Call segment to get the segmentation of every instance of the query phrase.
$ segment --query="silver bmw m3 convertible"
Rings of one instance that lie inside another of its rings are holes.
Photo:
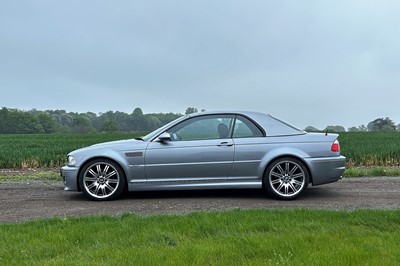
[[[345,157],[340,155],[340,147],[337,134],[307,133],[269,115],[255,112],[204,112],[181,117],[141,138],[103,143],[73,151],[67,157],[68,165],[61,168],[61,174],[67,191],[82,191],[85,196],[93,200],[112,200],[120,196],[123,191],[218,189],[263,189],[270,195],[278,199],[295,199],[304,192],[310,183],[314,186],[339,181],[345,169]]]

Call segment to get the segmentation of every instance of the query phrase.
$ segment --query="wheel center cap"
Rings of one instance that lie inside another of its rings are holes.
[[[98,180],[99,183],[102,184],[106,183],[106,179],[102,176],[100,176]]]
[[[283,177],[283,181],[285,182],[289,182],[291,179],[292,178],[288,175],[286,175]]]

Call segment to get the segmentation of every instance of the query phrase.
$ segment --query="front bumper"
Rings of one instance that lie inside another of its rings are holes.
[[[65,166],[60,169],[60,173],[64,181],[64,190],[67,191],[77,191],[79,190],[78,183],[78,170],[80,170],[76,167]]]
[[[325,184],[335,182],[339,180],[342,176],[345,170],[346,157],[342,156],[336,157],[329,157],[315,158],[311,158],[305,159],[308,165],[311,172],[312,178],[312,184],[313,186]]]

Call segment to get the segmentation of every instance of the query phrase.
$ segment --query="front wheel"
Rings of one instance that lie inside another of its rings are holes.
[[[125,187],[126,180],[125,175],[123,171],[119,165],[114,162],[110,160],[104,159],[96,159],[86,164],[82,170],[79,179],[80,185],[83,193],[86,197],[92,200],[111,200],[115,199],[120,196],[123,191]]]
[[[269,194],[276,198],[281,199],[289,200],[297,198],[307,187],[309,182],[309,175],[308,171],[303,162],[297,159],[288,157],[278,159],[269,165],[265,173],[264,178],[264,184],[266,189]]]

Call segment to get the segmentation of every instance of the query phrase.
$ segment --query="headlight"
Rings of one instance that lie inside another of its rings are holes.
[[[76,163],[76,159],[72,156],[68,156],[67,158],[68,164],[68,166],[75,166],[77,162]]]

